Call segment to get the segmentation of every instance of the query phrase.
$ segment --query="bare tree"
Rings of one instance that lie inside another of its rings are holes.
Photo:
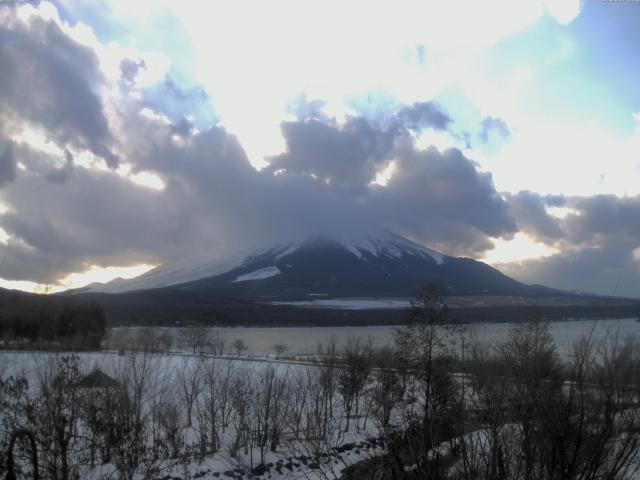
[[[176,373],[177,377],[177,382],[186,411],[186,427],[190,429],[193,425],[193,412],[195,403],[197,398],[200,393],[202,376],[201,363],[190,358],[183,357]]]
[[[150,425],[150,419],[153,408],[149,408],[149,403],[154,404],[156,398],[150,398],[152,393],[155,389],[155,381],[162,366],[154,355],[147,353],[129,353],[123,357],[122,362],[117,366],[116,377],[118,386],[114,393],[114,406],[109,415],[109,425],[108,434],[113,457],[113,462],[121,480],[132,480],[139,468],[153,469],[156,458],[150,455],[147,442]]]
[[[260,453],[260,463],[264,464],[264,455],[268,447],[274,452],[280,442],[283,426],[288,413],[288,397],[289,387],[285,376],[279,375],[273,365],[269,365],[258,373],[252,406],[252,411],[255,422],[252,433],[256,438]]]
[[[338,376],[338,388],[342,398],[344,410],[346,417],[345,433],[349,430],[350,422],[354,408],[357,416],[360,395],[367,382],[371,368],[370,361],[370,348],[363,346],[358,338],[352,337],[348,339],[343,352],[343,366],[340,368]],[[357,420],[355,425],[358,426]]]
[[[334,405],[338,382],[337,383],[338,362],[339,360],[336,339],[335,335],[332,335],[326,345],[318,345],[318,357],[320,364],[320,368],[319,382],[322,389],[321,397],[324,402],[323,407],[318,411],[323,413],[323,424],[322,428],[324,437],[326,432],[329,419],[333,418],[334,414]]]
[[[231,392],[233,381],[232,361],[222,361],[211,358],[203,361],[202,369],[202,385],[197,402],[201,443],[201,451],[216,452],[220,447],[221,436],[228,424],[231,407]]]
[[[181,409],[177,406],[181,404],[173,398],[169,397],[161,400],[155,407],[154,417],[157,419],[161,435],[160,443],[166,452],[166,456],[170,458],[178,458],[184,443],[183,426],[183,422]]]
[[[392,412],[397,403],[402,399],[404,392],[403,385],[397,368],[395,368],[392,360],[396,354],[389,348],[385,348],[380,351],[374,364],[375,369],[373,375],[374,382],[372,396],[374,404],[374,416],[377,417],[380,428],[383,432],[388,431],[390,426]]]
[[[80,401],[79,382],[82,376],[77,355],[49,355],[44,363],[38,367],[39,384],[37,396],[33,399],[34,405],[29,419],[34,431],[41,450],[43,469],[50,478],[65,480],[79,475],[79,466],[75,457],[72,452],[78,439],[77,432],[81,412]]]
[[[280,358],[288,349],[287,345],[279,343],[273,346],[273,349],[276,354],[276,358]]]
[[[231,457],[235,457],[241,447],[244,446],[247,452],[251,444],[251,436],[249,435],[251,428],[250,402],[253,395],[253,385],[246,370],[242,370],[234,377],[231,392],[231,401],[234,406],[234,414],[232,418],[232,422],[235,433],[235,438],[229,449]]]
[[[212,353],[219,356],[223,355],[227,341],[224,335],[221,330],[216,328],[211,331],[208,338],[209,347]]]
[[[244,340],[237,338],[232,344],[232,348],[235,350],[238,357],[245,351],[248,350],[248,347],[244,341]]]
[[[198,353],[203,353],[209,344],[210,339],[209,336],[209,329],[205,327],[191,326],[192,327],[187,327],[182,330],[182,337],[186,344],[191,348],[194,355]]]

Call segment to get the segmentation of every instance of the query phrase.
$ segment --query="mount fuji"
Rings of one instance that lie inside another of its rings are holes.
[[[194,258],[160,266],[136,278],[127,280],[120,279],[104,284],[94,284],[84,289],[82,293],[120,293],[163,288],[179,291],[266,303],[282,303],[354,298],[412,298],[427,281],[442,283],[449,296],[482,295],[506,295],[541,296],[562,293],[549,288],[520,283],[486,264],[472,259],[444,255],[388,231],[383,231],[344,238],[316,236],[297,242],[285,243],[247,250],[223,261],[213,261],[209,258]]]

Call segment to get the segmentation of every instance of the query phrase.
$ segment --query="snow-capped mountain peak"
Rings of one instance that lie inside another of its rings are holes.
[[[426,281],[435,281],[443,284],[451,294],[494,293],[506,294],[523,293],[525,286],[485,264],[473,260],[446,256],[388,231],[325,237],[317,236],[287,243],[242,250],[234,255],[217,258],[211,255],[202,255],[160,266],[135,279],[114,281],[107,284],[90,286],[89,291],[116,293],[165,287],[204,294],[270,302],[285,301],[302,301],[318,295],[329,298],[374,297],[412,297]]]

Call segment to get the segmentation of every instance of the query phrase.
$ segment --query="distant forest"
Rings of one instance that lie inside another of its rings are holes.
[[[102,306],[95,302],[91,301],[72,302],[58,297],[16,294],[3,299],[0,305],[0,345],[4,348],[24,348],[26,343],[34,347],[63,348],[99,349],[107,328],[107,317]]]
[[[342,326],[397,325],[406,323],[407,309],[346,310],[322,308],[309,308],[268,304],[215,296],[169,288],[118,294],[74,294],[39,295],[0,289],[0,341],[7,347],[7,341],[35,343],[43,341],[78,347],[97,348],[107,326]],[[640,318],[640,300],[593,298],[594,304],[544,305],[531,306],[511,305],[452,307],[449,312],[450,321],[457,323],[515,323],[536,320],[556,321],[592,318]]]

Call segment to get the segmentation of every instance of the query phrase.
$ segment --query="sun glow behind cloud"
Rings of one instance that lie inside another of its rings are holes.
[[[41,284],[29,281],[12,281],[0,279],[0,288],[15,289],[35,293],[56,293],[70,289],[78,289],[96,282],[105,283],[118,278],[128,279],[136,277],[145,273],[154,268],[156,265],[140,264],[126,267],[111,266],[105,267],[96,265],[92,265],[84,272],[73,273],[61,279],[55,284]]]
[[[523,233],[517,233],[511,240],[495,239],[493,249],[487,252],[481,261],[491,264],[518,262],[530,259],[550,256],[558,252],[554,249],[542,243],[535,241]]]
[[[384,91],[403,102],[411,102],[432,98],[454,81],[464,77],[470,85],[477,83],[474,66],[479,52],[535,23],[547,11],[566,24],[579,13],[580,0],[563,0],[559,2],[490,0],[483,2],[454,1],[433,3],[414,0],[403,0],[392,5],[362,1],[346,2],[330,0],[321,3],[296,0],[279,0],[267,3],[240,1],[206,4],[189,0],[168,6],[187,31],[197,59],[195,76],[212,96],[223,125],[238,136],[252,163],[258,167],[264,166],[264,156],[276,154],[283,149],[278,124],[286,115],[287,104],[297,95],[304,93],[310,98],[320,98],[325,101],[327,114],[340,118],[351,111],[346,105],[347,99],[364,92]],[[426,46],[426,52],[416,56],[416,46]]]
[[[60,285],[69,288],[79,288],[95,282],[104,283],[117,278],[127,279],[136,277],[154,268],[155,265],[142,264],[124,267],[119,267],[113,266],[103,267],[96,265],[92,265],[85,272],[75,273],[69,275],[59,281]]]

